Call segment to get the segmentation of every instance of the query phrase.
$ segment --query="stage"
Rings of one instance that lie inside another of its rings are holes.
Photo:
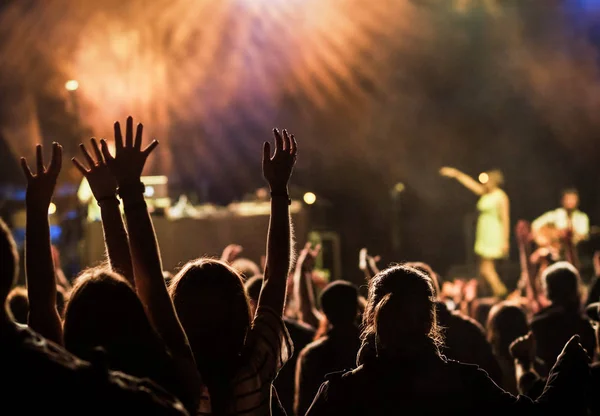
[[[160,248],[164,270],[173,272],[190,260],[203,256],[220,257],[223,250],[228,244],[240,244],[244,249],[240,256],[254,261],[259,265],[261,257],[266,253],[266,240],[269,221],[269,213],[264,211],[260,213],[243,215],[228,212],[202,218],[193,218],[189,217],[173,219],[153,214],[153,221]],[[105,260],[105,251],[102,225],[99,220],[85,223],[82,263],[88,266],[96,265]],[[306,241],[309,229],[309,220],[308,211],[300,206],[291,210],[297,248]]]

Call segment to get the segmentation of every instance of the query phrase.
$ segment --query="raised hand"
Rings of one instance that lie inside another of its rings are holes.
[[[27,181],[26,203],[28,208],[38,208],[47,212],[49,206],[56,186],[57,179],[61,169],[62,163],[62,146],[54,141],[52,148],[52,154],[51,161],[46,168],[44,165],[42,145],[36,145],[37,170],[35,176],[32,172],[25,158],[21,158],[21,165]]]
[[[158,144],[158,141],[154,140],[146,147],[142,151],[141,147],[142,143],[143,126],[141,123],[137,125],[135,139],[133,135],[133,118],[129,116],[126,123],[126,127],[125,142],[123,142],[121,127],[119,122],[115,122],[114,126],[115,144],[115,157],[111,155],[105,140],[101,140],[102,154],[108,167],[115,177],[120,187],[138,184],[145,164],[148,157]]]
[[[451,178],[455,178],[457,177],[459,172],[457,169],[450,167],[442,167],[439,172],[443,176]]]
[[[288,134],[287,130],[283,130],[283,137],[277,128],[273,130],[275,141],[275,150],[273,156],[271,156],[271,148],[269,142],[265,142],[263,146],[263,161],[262,163],[263,175],[269,184],[272,192],[287,192],[287,186],[297,158],[297,142],[293,135]]]
[[[116,197],[117,186],[117,182],[114,176],[108,167],[96,140],[92,137],[91,142],[91,146],[95,155],[96,160],[90,155],[84,144],[79,144],[84,158],[87,163],[87,168],[75,158],[72,158],[72,161],[75,166],[88,181],[90,185],[93,194],[96,200],[100,201]]]
[[[302,272],[311,272],[315,269],[316,259],[319,254],[321,249],[321,245],[317,244],[313,249],[311,242],[307,242],[305,246],[301,251],[298,258],[298,266],[301,267]]]
[[[243,250],[243,247],[239,245],[233,244],[228,244],[230,245],[226,246],[222,253],[221,257],[221,261],[225,262],[230,263],[236,259]]]

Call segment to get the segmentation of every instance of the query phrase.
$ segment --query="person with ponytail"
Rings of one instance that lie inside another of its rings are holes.
[[[552,372],[543,394],[536,402],[524,396],[516,397],[498,387],[479,366],[449,360],[439,352],[443,345],[442,328],[438,327],[435,305],[435,291],[430,278],[417,269],[404,265],[395,265],[380,272],[369,283],[368,303],[363,318],[362,345],[358,355],[358,368],[350,372],[328,375],[306,416],[339,414],[348,415],[431,414],[459,414],[464,415],[488,413],[503,414],[510,412],[533,414],[548,412],[554,406],[571,406],[569,410],[578,411],[574,407],[581,403],[578,394],[584,390],[585,377],[581,377],[588,359],[576,336],[567,343]]]

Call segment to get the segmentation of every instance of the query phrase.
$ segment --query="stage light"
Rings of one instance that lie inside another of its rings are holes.
[[[315,203],[317,198],[315,194],[311,192],[307,192],[306,194],[305,192],[303,199],[306,204],[311,205]]]
[[[155,192],[155,190],[153,186],[146,186],[145,189],[144,196],[150,198],[154,196]]]
[[[404,191],[405,190],[405,186],[404,184],[400,182],[395,185],[394,188],[395,193],[399,193],[398,194]]]
[[[48,210],[48,214],[51,215],[55,214],[57,209],[56,205],[54,203],[50,203]]]
[[[489,175],[486,173],[484,172],[480,174],[478,179],[480,183],[484,184],[488,183],[489,179]]]
[[[74,80],[68,80],[65,84],[65,88],[69,91],[75,91],[78,89],[79,85],[78,81]]]

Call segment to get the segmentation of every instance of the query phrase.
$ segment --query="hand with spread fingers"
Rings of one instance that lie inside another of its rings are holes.
[[[75,158],[72,158],[72,162],[81,173],[88,181],[94,196],[98,202],[105,200],[116,198],[117,182],[107,165],[99,146],[96,140],[92,137],[91,142],[91,146],[95,156],[96,160],[90,155],[84,144],[80,144],[80,149],[87,164],[87,168]]]
[[[62,164],[62,146],[55,142],[52,147],[52,151],[51,162],[45,168],[43,157],[43,149],[41,145],[37,145],[36,150],[37,167],[36,174],[33,174],[25,158],[21,158],[21,165],[27,181],[26,203],[28,209],[38,208],[47,212],[53,196],[58,176],[60,172]]]
[[[263,148],[263,174],[270,186],[272,192],[287,192],[287,186],[297,159],[297,143],[295,137],[287,132],[287,130],[283,130],[283,136],[277,128],[273,130],[275,141],[275,151],[271,157],[271,148],[269,142],[265,142]]]
[[[115,156],[111,155],[105,140],[101,140],[102,154],[107,165],[115,177],[120,187],[138,184],[147,159],[150,154],[158,145],[158,141],[154,140],[146,147],[142,150],[142,144],[143,124],[138,124],[136,130],[135,139],[133,133],[133,118],[129,116],[126,123],[125,142],[123,142],[121,127],[119,122],[114,123],[115,147]]]

